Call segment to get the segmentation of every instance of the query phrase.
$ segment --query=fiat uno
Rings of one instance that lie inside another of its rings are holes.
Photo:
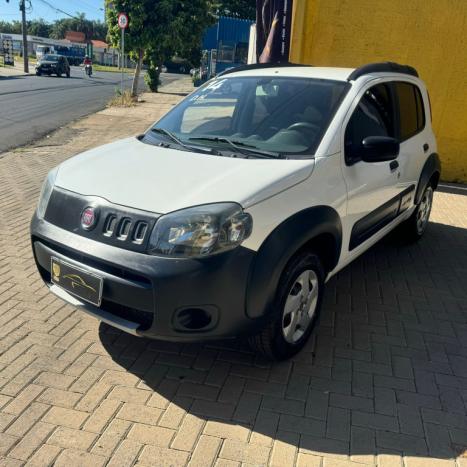
[[[414,68],[387,62],[367,65],[356,69],[314,67],[297,65],[248,65],[217,76],[182,101],[140,136],[127,138],[85,152],[60,164],[47,175],[31,225],[32,246],[38,270],[51,292],[72,305],[109,324],[134,335],[181,342],[246,337],[256,349],[273,359],[289,358],[305,345],[319,318],[325,282],[398,225],[407,239],[416,240],[425,233],[440,170],[427,90]]]

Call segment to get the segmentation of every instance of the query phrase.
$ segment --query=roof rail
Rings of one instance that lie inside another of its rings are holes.
[[[269,68],[284,67],[308,67],[312,65],[291,63],[289,62],[276,62],[274,63],[258,63],[243,65],[225,70],[219,73],[217,77],[223,76],[231,73],[249,70]]]
[[[419,77],[418,73],[415,68],[408,65],[401,65],[394,62],[381,62],[377,63],[373,63],[361,66],[362,67],[357,68],[348,76],[347,81],[355,80],[360,77],[367,74],[379,72],[391,72],[407,74],[412,76]]]

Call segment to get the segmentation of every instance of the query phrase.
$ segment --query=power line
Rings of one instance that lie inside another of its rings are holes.
[[[50,8],[67,16],[74,19],[81,20],[81,18],[76,17],[57,7],[56,7],[50,3],[46,0],[39,0]]]
[[[95,11],[104,11],[104,9],[103,8],[99,8],[86,2],[83,0],[71,0],[79,3],[88,7],[88,9],[91,9]]]

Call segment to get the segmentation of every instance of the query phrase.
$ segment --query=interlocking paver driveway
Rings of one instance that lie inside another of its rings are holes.
[[[70,149],[48,147],[32,152],[10,153],[0,158],[0,452],[0,465],[46,465],[87,466],[168,465],[219,466],[258,465],[331,467],[373,465],[385,467],[467,466],[467,237],[467,191],[459,190],[457,194],[437,192],[431,223],[423,241],[407,247],[395,238],[384,240],[329,282],[321,324],[314,340],[292,361],[274,365],[249,352],[241,342],[205,345],[181,345],[138,339],[117,331],[73,309],[46,291],[34,269],[27,226],[46,170],[70,155]]]

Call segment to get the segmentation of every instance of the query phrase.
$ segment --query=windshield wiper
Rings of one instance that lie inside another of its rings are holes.
[[[256,146],[240,141],[235,141],[225,137],[207,137],[192,137],[188,139],[191,141],[203,141],[201,140],[223,143],[227,143],[236,150],[245,155],[251,155],[253,154],[267,158],[276,158],[281,159],[285,158],[284,154],[276,152],[271,152],[258,149]]]
[[[207,149],[207,148],[196,147],[188,145],[178,138],[175,134],[170,131],[163,128],[151,128],[151,131],[156,133],[163,134],[177,144],[193,152],[200,152],[208,154],[220,155],[215,149],[211,148]]]

